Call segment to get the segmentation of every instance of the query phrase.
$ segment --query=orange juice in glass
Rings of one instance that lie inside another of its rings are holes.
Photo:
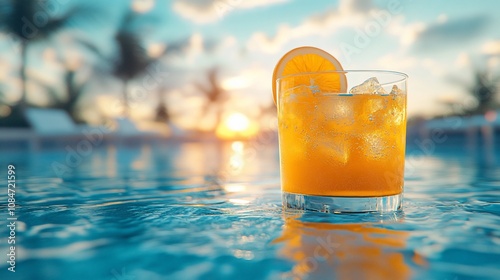
[[[278,111],[281,178],[284,207],[335,213],[348,212],[394,211],[401,208],[404,177],[406,123],[406,86],[407,76],[402,73],[387,71],[343,71],[336,60],[332,63],[336,69],[323,69],[293,74],[277,75],[275,88]],[[313,63],[304,58],[303,63]]]

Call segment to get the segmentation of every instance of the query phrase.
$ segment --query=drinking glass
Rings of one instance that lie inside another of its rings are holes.
[[[278,94],[277,99],[279,130],[280,166],[283,207],[288,208],[336,213],[349,212],[382,212],[395,211],[401,208],[404,179],[406,128],[407,75],[399,72],[375,70],[345,70],[296,74],[287,76],[276,80]],[[340,92],[327,90],[341,84]]]

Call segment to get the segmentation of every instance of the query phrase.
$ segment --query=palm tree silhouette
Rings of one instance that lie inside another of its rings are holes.
[[[222,87],[218,79],[218,72],[217,68],[211,68],[207,73],[208,85],[204,86],[201,84],[196,84],[196,86],[201,93],[205,96],[206,100],[201,112],[202,116],[206,116],[209,112],[212,107],[215,111],[215,123],[213,129],[214,132],[221,120],[223,109],[224,104],[228,98],[227,93]]]
[[[155,114],[155,120],[159,122],[170,123],[172,117],[170,112],[167,106],[167,101],[165,91],[166,93],[167,88],[166,86],[162,84],[158,89],[157,94],[158,92],[158,103]]]
[[[4,31],[20,40],[19,50],[21,57],[20,80],[21,78],[21,98],[19,104],[21,111],[24,111],[26,104],[26,78],[27,55],[28,47],[31,43],[49,38],[53,34],[67,26],[77,14],[83,15],[88,14],[92,10],[79,7],[73,7],[63,15],[58,17],[50,17],[43,8],[41,0],[5,0],[0,2],[0,10],[3,14],[0,18],[0,24],[4,27]],[[41,15],[45,16],[46,20],[40,22]]]
[[[60,96],[59,88],[54,86],[34,77],[29,80],[34,82],[45,89],[46,94],[50,97],[50,107],[64,110],[76,121],[81,121],[78,115],[77,106],[79,99],[83,94],[90,81],[97,82],[104,84],[104,77],[109,74],[109,70],[108,63],[101,63],[96,65],[92,65],[92,75],[82,82],[77,82],[77,76],[83,65],[83,58],[82,51],[84,50],[88,51],[91,55],[96,56],[101,61],[109,60],[109,58],[104,56],[101,51],[96,45],[84,38],[75,37],[71,39],[80,46],[79,57],[66,57],[64,54],[61,58],[57,53],[57,58],[58,62],[64,65],[63,84],[64,82],[63,92],[66,95]]]
[[[59,105],[59,107],[67,112],[71,115],[73,119],[78,120],[78,117],[76,113],[76,106],[80,96],[81,96],[85,87],[85,83],[76,83],[75,80],[76,73],[76,69],[69,68],[66,72],[64,76],[64,83],[65,89],[67,96],[66,100]]]
[[[137,17],[136,13],[130,12],[123,21],[115,37],[116,42],[119,49],[118,57],[114,65],[113,74],[121,80],[123,84],[122,91],[124,106],[124,115],[129,116],[129,99],[128,92],[129,82],[147,69],[148,66],[154,62],[154,59],[148,56],[146,51],[142,44],[141,39],[138,33],[132,29],[132,23]]]
[[[128,87],[131,80],[146,70],[149,65],[154,62],[154,59],[148,56],[141,44],[141,39],[136,31],[131,28],[132,23],[137,17],[136,13],[131,12],[126,15],[115,36],[116,43],[119,51],[117,57],[111,58],[105,56],[99,48],[93,43],[84,38],[73,38],[73,40],[86,50],[90,51],[91,54],[97,56],[99,60],[106,62],[93,67],[94,76],[92,80],[97,80],[109,73],[109,69],[107,65],[112,65],[111,73],[121,80],[123,84],[122,90],[122,94],[125,106],[124,116],[128,116],[129,102]],[[67,67],[64,76],[64,86],[66,94],[66,99],[59,98],[55,89],[46,86],[47,91],[53,100],[54,107],[62,109],[66,111],[77,121],[76,106],[79,98],[85,89],[87,83],[76,83],[75,78],[79,67]],[[68,63],[67,58],[64,63]],[[157,55],[164,55],[162,53]]]
[[[495,96],[498,91],[497,85],[499,80],[498,78],[492,78],[490,74],[487,70],[476,70],[474,73],[474,77],[473,84],[466,88],[469,94],[476,99],[477,103],[477,107],[472,109],[471,113],[479,113],[483,114],[489,110],[494,108],[498,105],[494,103],[496,103]]]
[[[492,76],[488,69],[475,69],[473,73],[473,79],[472,83],[466,83],[461,79],[456,77],[450,78],[452,83],[460,85],[465,91],[469,95],[476,101],[476,105],[472,107],[468,108],[462,108],[460,113],[468,115],[479,114],[483,114],[489,110],[498,108],[498,104],[496,102],[496,95],[498,92],[498,84],[500,81],[500,77],[492,77]]]

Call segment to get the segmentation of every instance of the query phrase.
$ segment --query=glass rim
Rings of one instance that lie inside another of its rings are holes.
[[[337,73],[345,73],[343,74],[352,73],[378,73],[389,74],[391,75],[400,77],[400,79],[386,83],[383,84],[389,84],[402,82],[407,80],[409,77],[406,73],[390,70],[381,70],[377,69],[369,70],[370,69],[364,70],[351,70],[347,69],[345,70],[331,70],[325,71],[307,72],[303,72],[294,74],[290,74],[276,79],[277,84],[278,83],[282,80],[298,76],[309,75],[314,74]]]

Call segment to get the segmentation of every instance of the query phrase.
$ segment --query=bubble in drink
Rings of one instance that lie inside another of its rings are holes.
[[[349,92],[349,93],[354,94],[376,94],[383,95],[387,94],[387,93],[381,85],[376,77],[371,77],[365,81],[361,84],[353,87]]]

